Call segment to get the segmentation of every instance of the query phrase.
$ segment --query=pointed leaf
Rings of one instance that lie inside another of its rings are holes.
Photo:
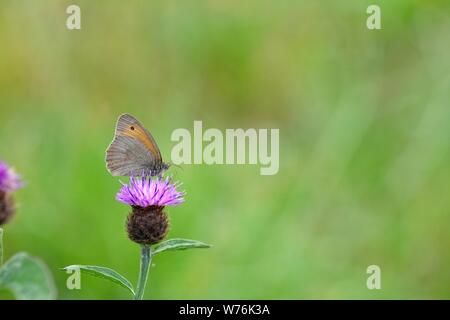
[[[33,257],[26,253],[18,253],[5,263],[0,269],[0,287],[9,289],[18,300],[50,300],[56,298],[56,291],[53,279],[47,267],[40,259]]]
[[[183,250],[193,248],[210,248],[211,246],[207,244],[203,243],[199,241],[186,239],[170,239],[161,243],[157,246],[154,249],[152,253],[154,255],[165,251],[178,250]]]
[[[127,289],[134,295],[134,289],[131,283],[123,276],[114,270],[105,267],[89,265],[72,265],[64,268],[64,270],[68,271],[77,270],[79,269],[82,273],[101,278],[106,279]]]

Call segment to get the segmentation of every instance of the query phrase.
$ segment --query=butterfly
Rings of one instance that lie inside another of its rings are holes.
[[[122,114],[118,119],[115,132],[115,136],[113,140],[106,151],[106,167],[113,176],[161,176],[163,172],[169,168],[169,165],[163,162],[160,151],[154,139],[150,133],[136,118],[129,114]]]

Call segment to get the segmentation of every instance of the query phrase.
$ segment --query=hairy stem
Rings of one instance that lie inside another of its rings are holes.
[[[137,300],[142,300],[144,295],[146,285],[148,277],[149,269],[151,262],[152,257],[151,248],[149,245],[141,245],[141,254],[140,271],[138,283],[137,288],[134,299]]]

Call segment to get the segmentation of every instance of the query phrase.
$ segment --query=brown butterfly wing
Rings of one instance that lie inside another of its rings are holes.
[[[128,114],[124,114],[119,117],[116,128],[115,137],[113,141],[106,151],[106,161],[108,170],[115,176],[148,175],[154,175],[158,174],[162,165],[162,158],[158,147],[155,141],[151,135],[136,118]]]

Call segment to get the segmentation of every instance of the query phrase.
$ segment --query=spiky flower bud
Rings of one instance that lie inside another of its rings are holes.
[[[123,185],[120,191],[117,195],[117,200],[132,207],[132,212],[129,214],[126,225],[129,239],[137,243],[149,245],[155,244],[163,240],[169,231],[169,220],[167,215],[164,210],[165,206],[175,206],[184,202],[184,193],[177,191],[178,184],[172,184],[170,179],[143,177],[139,179],[132,177],[129,185]]]
[[[1,191],[0,192],[0,226],[1,226],[7,223],[13,216],[15,212],[15,208],[14,201],[11,195],[11,194]]]
[[[158,243],[164,239],[169,230],[169,221],[168,217],[164,211],[164,207],[152,206],[146,208],[138,207],[134,207],[127,220],[127,227],[128,237],[133,241],[137,243],[150,245]]]

